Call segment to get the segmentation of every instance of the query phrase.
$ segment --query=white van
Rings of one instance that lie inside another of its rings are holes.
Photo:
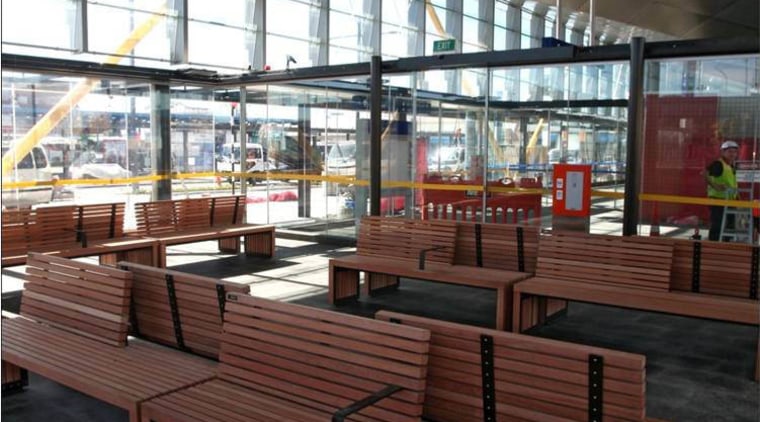
[[[3,176],[3,185],[11,184],[16,182],[39,181],[50,181],[53,175],[53,171],[43,148],[35,145],[30,153],[17,162],[16,167],[7,174]],[[3,188],[2,193],[2,204],[4,208],[28,207],[37,204],[50,202],[52,198],[52,188],[49,184],[42,186],[37,186],[18,188]],[[9,147],[2,146],[2,155],[4,156],[9,149]]]

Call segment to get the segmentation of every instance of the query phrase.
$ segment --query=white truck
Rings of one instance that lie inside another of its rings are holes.
[[[18,182],[51,181],[53,172],[44,149],[36,145],[29,154],[18,160],[16,166],[7,175],[3,175],[2,204],[3,208],[14,208],[27,207],[38,204],[49,202],[53,199],[52,195],[53,191],[51,185],[17,187],[12,185]],[[3,157],[10,150],[9,146],[3,145],[2,150]]]

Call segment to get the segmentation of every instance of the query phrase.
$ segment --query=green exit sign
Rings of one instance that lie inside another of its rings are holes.
[[[436,53],[451,52],[455,51],[456,41],[455,39],[444,40],[434,41],[433,46],[433,52]]]

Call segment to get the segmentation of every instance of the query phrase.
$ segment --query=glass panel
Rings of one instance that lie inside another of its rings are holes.
[[[98,3],[88,4],[88,14],[89,48],[90,52],[108,55],[112,54],[129,55],[130,51],[119,51],[119,47],[125,42],[136,27],[154,18],[156,14],[165,16],[157,20],[155,27],[141,38],[133,50],[136,57],[165,60],[169,60],[170,40],[168,33],[169,21],[173,26],[176,18],[170,18],[160,7],[150,12],[137,11],[127,8]]]
[[[255,30],[252,20],[252,11],[246,10],[246,0],[225,1],[220,3],[197,0],[189,0],[188,5],[189,20],[188,27],[188,44],[189,62],[203,64],[211,67],[218,66],[226,66],[241,69],[248,67],[248,47],[254,42]],[[251,8],[255,1],[251,0]],[[251,22],[246,21],[247,15]]]
[[[4,0],[2,4],[2,43],[17,43],[54,48],[72,49],[76,18],[76,1],[72,0]]]
[[[760,198],[760,167],[758,163],[758,128],[760,124],[760,97],[757,90],[760,85],[760,55],[746,57],[713,59],[657,61],[647,62],[644,122],[644,141],[642,161],[642,185],[641,232],[647,233],[651,226],[659,226],[662,234],[676,236],[690,236],[696,228],[704,238],[719,239],[724,204],[714,203],[708,205],[695,203],[706,198],[716,200],[725,198],[752,201]],[[747,239],[750,233],[748,206],[751,202],[744,202],[737,226]],[[725,187],[734,183],[727,169],[728,164],[735,167],[737,186]],[[728,140],[737,144],[738,148],[720,149]]]
[[[210,173],[215,171],[216,157],[217,133],[229,133],[216,125],[217,121],[226,122],[225,127],[229,125],[229,105],[225,103],[215,103],[213,91],[192,87],[177,87],[172,89],[171,108],[171,158],[173,178],[172,192],[174,197],[181,196],[207,194],[217,190],[226,191],[228,187],[216,182]]]
[[[146,178],[139,178],[151,173],[150,101],[148,85],[122,80],[102,80],[90,83],[86,79],[12,72],[3,72],[2,98],[3,110],[3,155],[30,151],[3,179],[3,206],[8,207],[22,207],[61,202],[92,203],[111,201],[127,202],[129,210],[126,216],[131,217],[131,203],[137,200],[146,200],[151,195],[151,182]],[[55,113],[64,117],[48,132],[26,144],[20,142],[43,116]],[[62,182],[53,190],[50,185],[22,186],[17,182],[48,182],[54,178]],[[81,99],[71,102],[61,100],[71,91],[82,93]],[[102,184],[104,179],[119,179],[109,184]],[[134,220],[128,218],[127,224],[134,224]]]

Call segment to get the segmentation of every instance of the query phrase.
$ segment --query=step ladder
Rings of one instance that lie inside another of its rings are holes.
[[[719,239],[723,241],[752,244],[753,240],[753,228],[752,209],[726,206],[724,209]],[[742,193],[751,194],[751,189],[739,189],[740,198]],[[732,227],[728,224],[732,221]]]

